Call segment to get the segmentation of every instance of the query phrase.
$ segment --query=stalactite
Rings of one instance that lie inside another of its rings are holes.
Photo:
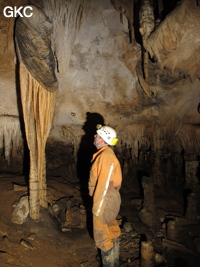
[[[89,8],[90,1],[84,0],[69,1],[65,0],[59,0],[55,1],[43,0],[43,11],[52,23],[53,27],[53,31],[52,36],[54,48],[53,49],[55,53],[57,60],[59,72],[62,74],[66,72],[69,64],[71,52],[73,47],[74,42],[79,30],[82,23],[87,15]]]
[[[139,82],[142,88],[148,97],[152,96],[152,95],[156,96],[159,91],[161,90],[159,85],[157,84],[153,84],[152,86],[151,82],[148,81],[148,84],[146,79],[145,81],[144,75],[141,64],[137,64],[137,72],[139,80]]]
[[[199,78],[200,57],[199,48],[199,40],[196,36],[198,35],[200,26],[199,14],[199,10],[196,6],[196,0],[184,0],[180,1],[170,14],[160,23],[156,30],[153,31],[149,37],[146,48],[150,55],[150,57],[155,59],[160,69],[169,70],[172,76],[176,77],[183,73],[185,77],[189,77],[194,81]]]
[[[30,190],[30,197],[29,201],[30,207],[30,215],[32,219],[39,220],[40,210],[40,206],[47,207],[46,192],[46,171],[45,148],[46,142],[51,126],[54,110],[56,98],[56,92],[51,92],[44,89],[31,75],[26,68],[23,63],[20,63],[20,72],[21,94],[23,112],[26,134],[27,141],[30,152],[30,184],[29,182]]]
[[[134,27],[133,28],[134,18],[134,0],[126,2],[127,1],[112,0],[110,1],[113,6],[120,14],[120,22],[123,23],[123,16],[125,16],[127,18],[128,22],[128,26],[130,42],[133,43],[135,42]]]
[[[130,150],[132,159],[137,159],[138,161],[139,154],[139,150],[141,150],[145,152],[144,149],[145,147],[147,151],[152,145],[151,143],[152,141],[152,136],[153,128],[150,127],[144,124],[132,124],[134,125],[130,125],[126,126],[125,131],[120,131],[119,134],[119,139],[121,140],[121,144],[118,145],[119,148],[122,152],[124,147]]]
[[[195,160],[198,158],[196,157],[200,155],[199,146],[200,148],[200,129],[199,124],[187,124],[183,125],[179,132],[177,134],[177,138],[178,138],[181,145],[184,150],[185,154],[184,156],[186,161],[188,159],[191,160]]]
[[[6,115],[0,117],[0,151],[3,151],[4,153],[5,159],[7,160],[8,164],[10,164],[10,160],[12,153],[13,155],[13,150],[21,150],[23,147],[23,141],[21,132],[20,123],[18,117],[8,116],[4,116]]]
[[[147,83],[148,83],[149,79],[148,64],[148,60],[149,54],[147,50],[146,51],[148,37],[149,37],[155,26],[155,20],[152,6],[151,5],[149,0],[143,0],[143,2],[140,11],[140,29],[139,29],[142,36],[144,50],[143,55],[143,65],[144,77]]]

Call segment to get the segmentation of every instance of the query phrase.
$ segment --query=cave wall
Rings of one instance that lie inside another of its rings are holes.
[[[19,1],[19,6],[23,4],[33,4],[47,16],[53,28],[52,37],[52,50],[55,56],[56,66],[55,72],[59,85],[52,128],[46,145],[47,169],[47,175],[68,176],[75,180],[77,175],[77,166],[83,168],[87,165],[93,150],[91,143],[96,124],[103,122],[115,128],[120,140],[115,150],[121,162],[124,177],[129,181],[129,189],[133,187],[135,192],[139,194],[142,175],[155,176],[155,184],[164,191],[168,188],[173,188],[172,193],[176,195],[176,190],[183,190],[188,187],[195,191],[199,182],[200,128],[199,102],[200,98],[199,87],[199,77],[191,76],[188,70],[179,72],[172,72],[168,63],[167,68],[162,66],[162,46],[158,37],[150,36],[151,52],[149,56],[149,79],[148,84],[143,75],[142,56],[142,46],[134,40],[130,40],[130,28],[129,13],[125,11],[130,7],[125,1],[81,1],[82,14],[78,16],[76,12],[76,5],[80,5],[80,1],[71,2],[63,1],[56,1],[55,7],[50,1]],[[25,137],[23,127],[23,119],[19,94],[20,87],[18,79],[18,69],[13,37],[15,19],[2,17],[1,38],[1,45],[4,49],[1,56],[2,62],[0,69],[1,78],[0,83],[0,122],[1,158],[0,171],[23,172],[28,160],[28,154],[25,144]],[[171,13],[167,16],[167,24],[173,34],[173,27],[177,32],[181,31],[180,22],[170,19]],[[190,63],[190,72],[193,65],[195,70],[199,63],[198,58],[191,57],[195,64]],[[180,13],[187,29],[187,13]],[[198,36],[194,35],[195,45],[195,52],[199,44]],[[13,1],[7,1],[6,5],[15,5]],[[181,55],[173,52],[178,61]],[[150,58],[153,54],[155,52],[156,60]],[[6,3],[1,0],[1,9]],[[119,13],[119,3],[123,12]]]
[[[23,0],[15,1],[11,0],[9,1],[0,1],[0,7],[1,11],[0,16],[0,48],[1,46],[0,55],[1,60],[0,69],[0,114],[0,165],[1,171],[5,171],[22,172],[23,167],[24,155],[24,141],[22,135],[22,130],[23,126],[21,124],[22,117],[19,94],[19,84],[17,74],[17,57],[15,51],[14,34],[14,30],[15,18],[13,17],[6,18],[3,14],[3,9],[7,6],[15,6],[19,7],[27,2]]]

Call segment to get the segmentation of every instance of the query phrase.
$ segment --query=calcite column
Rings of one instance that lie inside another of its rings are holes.
[[[26,137],[30,153],[29,195],[30,215],[31,219],[39,220],[40,216],[40,207],[48,207],[46,195],[47,193],[46,176],[46,167],[45,150],[46,142],[50,129],[51,129],[58,87],[58,82],[55,73],[55,61],[54,54],[51,48],[51,43],[52,25],[44,13],[33,5],[33,14],[30,18],[22,17],[17,19],[16,22],[15,33],[16,49],[19,61],[19,75],[21,100]]]
[[[169,221],[167,224],[167,238],[171,240],[179,242],[179,235],[178,226],[176,222],[177,221]]]
[[[156,219],[155,212],[155,204],[154,185],[154,181],[153,177],[145,177],[145,175],[142,179],[142,184],[144,196],[143,203],[143,208],[140,213],[140,216],[144,223],[152,228],[154,228],[156,224],[156,222],[155,217]]]
[[[46,177],[46,165],[45,150],[46,142],[52,123],[56,98],[56,92],[51,92],[44,89],[31,75],[26,68],[22,62],[20,68],[21,96],[24,120],[27,141],[30,152],[30,172],[29,176],[30,180],[29,185],[29,194],[30,216],[32,219],[39,220],[40,214],[40,206],[47,208],[47,201],[46,196],[47,192]]]

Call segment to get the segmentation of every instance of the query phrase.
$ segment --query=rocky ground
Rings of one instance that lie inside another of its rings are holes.
[[[98,253],[93,241],[90,216],[85,206],[90,200],[82,194],[83,190],[80,187],[78,181],[72,183],[60,177],[55,178],[51,177],[47,178],[48,190],[48,201],[50,204],[49,209],[41,209],[41,221],[35,222],[28,217],[23,224],[13,223],[13,213],[21,197],[27,195],[27,188],[25,184],[25,177],[16,175],[1,173],[0,176],[0,266],[3,267],[17,266],[22,267],[74,267],[78,266],[87,267],[101,266],[96,257]],[[152,236],[151,230],[144,226],[136,215],[139,210],[130,208],[129,194],[126,190],[122,188],[122,206],[118,220],[122,229],[120,259],[121,266],[139,266],[140,258],[140,247],[141,241],[147,237],[152,239],[154,247],[154,266],[182,267],[187,266],[195,267],[200,266],[199,251],[194,251],[189,248],[175,242],[165,240],[165,246],[161,245],[161,241],[160,236],[165,237],[162,229]],[[189,231],[199,233],[199,227],[194,225]]]

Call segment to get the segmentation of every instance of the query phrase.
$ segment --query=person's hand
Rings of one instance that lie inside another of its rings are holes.
[[[109,182],[108,191],[114,191],[115,189],[113,182],[114,181],[111,181]]]
[[[119,186],[114,186],[113,181],[111,181],[109,182],[108,191],[114,191],[119,190]]]

